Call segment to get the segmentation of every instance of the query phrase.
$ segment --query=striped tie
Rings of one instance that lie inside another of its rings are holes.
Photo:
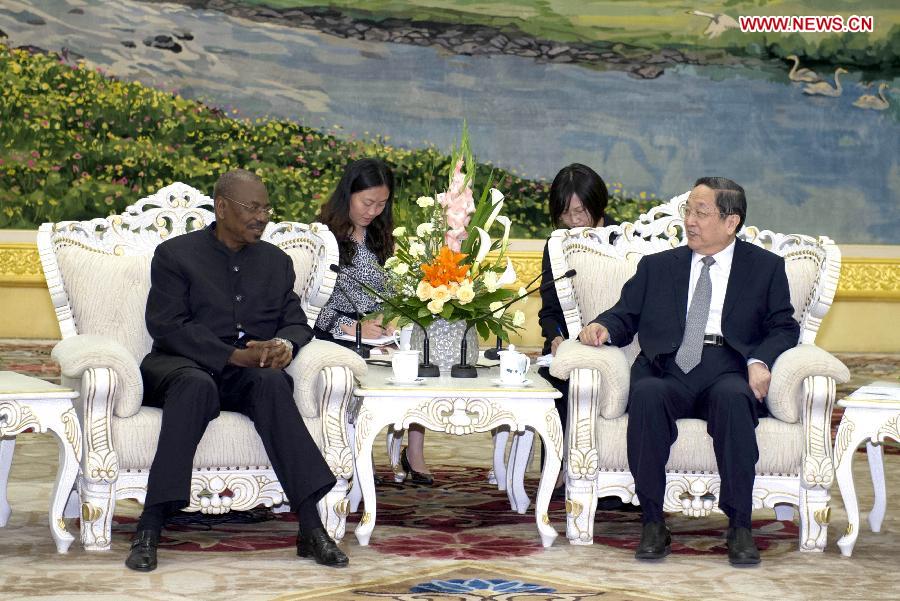
[[[691,304],[688,311],[683,339],[675,358],[676,365],[686,374],[700,363],[705,332],[709,312],[712,288],[709,270],[711,265],[715,263],[715,259],[710,256],[702,257],[703,266],[693,293]]]

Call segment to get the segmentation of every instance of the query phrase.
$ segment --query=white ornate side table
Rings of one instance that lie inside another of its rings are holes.
[[[845,408],[836,436],[835,445],[836,476],[848,517],[847,531],[837,542],[842,554],[850,557],[859,533],[859,511],[852,473],[852,463],[855,452],[862,442],[866,441],[867,455],[875,496],[873,507],[867,519],[872,532],[879,532],[885,514],[886,502],[886,492],[881,444],[889,437],[900,442],[900,384],[888,382],[876,382],[858,390],[845,399],[838,401],[837,405]]]
[[[384,427],[391,426],[397,431],[407,429],[412,422],[432,430],[457,435],[489,432],[500,426],[509,426],[510,431],[518,433],[531,431],[543,439],[546,451],[542,475],[535,502],[535,518],[542,545],[549,547],[558,534],[549,522],[548,507],[554,484],[560,470],[563,442],[562,428],[553,400],[561,394],[542,378],[536,376],[528,386],[504,387],[492,385],[491,380],[499,377],[499,369],[479,370],[479,377],[474,379],[427,378],[419,385],[390,385],[386,379],[392,375],[390,368],[370,364],[367,374],[359,382],[354,392],[358,402],[354,423],[355,434],[356,476],[353,486],[361,488],[365,511],[354,533],[361,545],[367,545],[375,524],[377,511],[372,458],[372,449],[375,438]]]
[[[5,527],[11,512],[7,496],[7,484],[15,443],[15,436],[29,429],[42,433],[49,431],[56,436],[59,446],[59,468],[50,504],[49,517],[50,529],[58,551],[65,553],[75,538],[67,532],[63,516],[63,510],[71,492],[78,469],[78,460],[81,450],[81,427],[71,400],[79,395],[76,391],[35,378],[8,371],[0,371],[0,527]]]

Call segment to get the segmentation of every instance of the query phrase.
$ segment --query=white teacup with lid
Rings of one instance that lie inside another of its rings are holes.
[[[531,359],[526,355],[520,352],[516,351],[514,345],[510,345],[507,349],[499,352],[500,360],[500,379],[503,384],[519,384],[525,381],[526,377],[531,365]]]

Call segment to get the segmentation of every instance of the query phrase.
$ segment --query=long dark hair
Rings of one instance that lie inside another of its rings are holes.
[[[551,185],[549,206],[551,220],[555,228],[560,226],[560,217],[568,208],[573,194],[577,194],[585,208],[591,216],[594,224],[598,223],[604,216],[608,201],[608,191],[603,179],[592,169],[584,164],[572,163],[559,171]]]
[[[317,220],[328,226],[337,239],[340,251],[340,264],[345,265],[352,263],[356,252],[356,245],[352,239],[353,224],[350,218],[350,209],[351,195],[357,192],[380,186],[386,186],[390,192],[383,212],[369,224],[366,231],[366,245],[378,258],[382,266],[394,250],[392,202],[393,204],[394,178],[392,171],[382,160],[375,158],[365,158],[354,161],[347,166],[335,190],[327,202],[321,206]]]

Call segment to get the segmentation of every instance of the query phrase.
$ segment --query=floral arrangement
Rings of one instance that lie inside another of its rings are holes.
[[[394,229],[395,253],[385,264],[387,294],[408,312],[414,312],[421,323],[427,327],[437,319],[471,322],[484,339],[492,334],[508,340],[508,331],[524,326],[525,316],[521,311],[508,312],[501,306],[522,292],[504,288],[516,282],[516,274],[507,255],[511,220],[502,214],[505,196],[488,182],[477,203],[473,191],[476,164],[470,148],[467,129],[464,124],[461,145],[453,153],[447,189],[433,197],[421,196],[415,202],[417,209],[409,211],[408,223]],[[385,320],[397,319],[400,327],[412,321],[386,303],[383,310]],[[491,230],[503,228],[498,238],[491,238]]]

